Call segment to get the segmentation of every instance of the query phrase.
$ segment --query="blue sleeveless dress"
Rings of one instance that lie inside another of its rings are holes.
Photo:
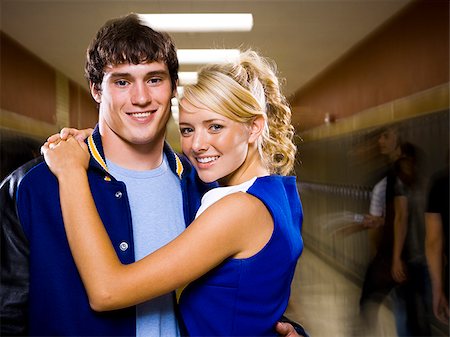
[[[253,195],[262,201],[270,212],[274,221],[274,228],[271,238],[259,252],[249,258],[237,259],[230,258],[185,288],[181,295],[179,308],[184,326],[189,336],[277,336],[274,326],[286,310],[290,293],[290,288],[297,262],[303,248],[301,233],[301,227],[303,216],[301,203],[297,189],[295,177],[289,177],[273,175],[253,179],[247,183],[237,186],[215,188],[205,195],[205,199],[212,194],[216,201],[225,195],[236,192],[236,189]],[[226,189],[221,194],[220,189]],[[209,197],[209,203],[213,202]]]

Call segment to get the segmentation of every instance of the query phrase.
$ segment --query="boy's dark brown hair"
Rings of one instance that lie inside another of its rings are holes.
[[[137,15],[133,13],[126,16],[107,21],[100,29],[88,48],[85,69],[85,77],[99,89],[103,79],[105,67],[109,65],[116,65],[126,63],[136,64],[155,61],[165,63],[168,68],[173,90],[175,88],[178,77],[178,70],[179,66],[175,46],[170,36],[166,33],[156,31],[142,23]]]

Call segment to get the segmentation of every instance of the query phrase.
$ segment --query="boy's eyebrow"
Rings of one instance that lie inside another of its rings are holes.
[[[169,76],[169,72],[165,70],[154,70],[156,71],[151,71],[146,74],[146,76]],[[111,74],[110,72],[110,77],[118,78],[119,77],[132,77],[131,73],[123,72],[112,72]]]

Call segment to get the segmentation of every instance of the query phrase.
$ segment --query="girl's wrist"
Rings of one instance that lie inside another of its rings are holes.
[[[79,168],[73,168],[66,170],[61,171],[61,172],[56,175],[59,182],[63,182],[73,183],[87,178],[87,173],[85,169],[81,167]]]

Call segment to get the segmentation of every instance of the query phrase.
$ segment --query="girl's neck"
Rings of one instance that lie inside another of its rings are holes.
[[[219,186],[229,186],[238,185],[247,181],[255,177],[266,176],[270,174],[269,170],[264,164],[260,155],[257,150],[255,151],[250,151],[245,161],[239,168],[229,175],[219,179]]]

